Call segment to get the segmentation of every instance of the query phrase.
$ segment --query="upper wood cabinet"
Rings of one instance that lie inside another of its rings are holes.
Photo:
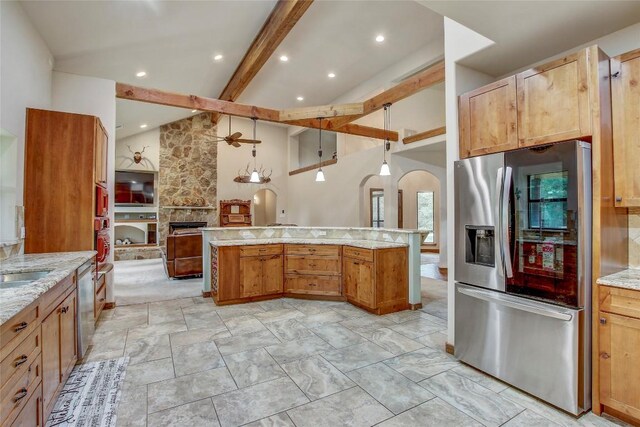
[[[611,71],[613,134],[614,156],[615,205],[622,207],[640,207],[640,175],[637,170],[640,157],[640,48],[617,57],[611,59]]]
[[[95,183],[106,187],[107,181],[107,168],[108,146],[108,140],[106,131],[98,119],[96,117],[97,123],[96,127],[95,148]]]
[[[596,84],[596,79],[590,77],[590,54],[593,50],[588,48],[549,63],[522,72],[514,76],[508,77],[462,95],[459,99],[460,157],[462,158],[575,139],[583,139],[592,136],[592,116],[590,102],[590,84]]]
[[[460,156],[463,158],[503,151],[514,149],[518,147],[517,129],[516,92],[516,79],[514,75],[462,95],[459,100],[460,124]]]

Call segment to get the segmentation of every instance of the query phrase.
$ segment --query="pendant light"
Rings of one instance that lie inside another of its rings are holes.
[[[250,181],[252,183],[260,183],[260,178],[259,174],[257,170],[256,159],[256,155],[257,151],[256,148],[256,144],[254,143],[253,145],[252,154],[254,161],[254,168],[252,174],[251,172]],[[253,122],[253,140],[256,140],[256,125],[257,121],[256,117],[252,118]]]
[[[321,138],[322,122],[322,117],[318,117],[319,123],[319,148],[318,152],[319,158],[319,169],[317,172],[315,181],[318,182],[324,182],[325,180],[324,174],[322,168],[322,142]]]
[[[383,162],[381,166],[379,176],[387,176],[391,175],[389,166],[386,160],[386,154],[390,149],[390,142],[388,137],[388,133],[390,128],[390,111],[391,103],[385,103],[384,106],[384,128],[386,136],[384,143],[383,150]]]

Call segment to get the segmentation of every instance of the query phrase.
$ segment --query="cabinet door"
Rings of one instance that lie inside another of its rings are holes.
[[[97,184],[106,185],[107,179],[107,161],[108,139],[105,131],[97,120],[96,130],[95,153],[95,180]]]
[[[525,147],[580,138],[591,135],[591,119],[589,102],[588,51],[584,50],[577,53],[538,67],[517,74],[518,112],[518,134],[520,147]]]
[[[374,262],[360,262],[358,271],[357,290],[357,300],[362,304],[370,308],[376,308],[374,272]]]
[[[64,378],[74,366],[77,359],[77,350],[76,333],[77,329],[76,318],[76,293],[74,290],[62,303],[60,307],[61,312],[60,323],[60,354],[61,378]]]
[[[60,308],[56,308],[41,324],[42,344],[42,391],[44,408],[48,409],[53,402],[53,396],[61,380],[60,330],[60,325],[61,315]]]
[[[244,257],[240,259],[240,297],[248,297],[260,295],[262,292],[262,259],[259,257]]]
[[[359,271],[359,267],[360,261],[345,257],[343,260],[343,277],[344,293],[348,300],[353,301],[357,301],[357,283]]]
[[[460,154],[461,158],[511,150],[518,147],[517,129],[516,92],[516,80],[514,75],[467,93],[461,96],[459,102]]]
[[[640,319],[600,312],[599,338],[600,388],[601,403],[639,419],[640,419],[640,362]]]
[[[640,50],[639,49],[611,59],[611,74],[613,130],[614,158],[615,205],[622,207],[640,207],[640,176],[637,172],[638,159],[640,154]]]
[[[284,272],[283,259],[283,255],[274,255],[274,256],[263,258],[264,260],[262,264],[262,275],[264,294],[273,294],[282,293],[284,280],[283,276]]]

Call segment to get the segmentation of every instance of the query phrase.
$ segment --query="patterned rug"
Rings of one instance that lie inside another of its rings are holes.
[[[116,423],[116,414],[126,370],[129,358],[119,358],[77,365],[71,373],[58,398],[46,424],[47,427],[114,427]]]

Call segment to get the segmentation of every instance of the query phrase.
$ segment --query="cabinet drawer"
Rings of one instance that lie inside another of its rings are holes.
[[[341,282],[340,277],[322,276],[287,276],[285,282],[285,292],[315,295],[341,295]]]
[[[327,275],[340,275],[341,263],[339,257],[327,257],[305,256],[286,256],[286,272],[290,274],[304,274]]]
[[[45,318],[56,308],[59,303],[60,298],[67,294],[69,290],[76,284],[76,277],[75,273],[72,273],[46,292],[43,296],[41,305],[42,309],[42,318]]]
[[[304,255],[323,256],[327,256],[338,257],[340,254],[340,245],[311,245],[293,244],[289,244],[285,246],[285,253],[288,255]]]
[[[374,261],[374,251],[369,249],[365,249],[347,246],[344,246],[343,253],[345,257],[349,257],[366,261]]]
[[[102,281],[102,285],[100,285],[100,281],[98,284],[99,288],[95,296],[94,305],[94,318],[96,321],[99,317],[103,309],[106,302],[106,287],[103,279]]]
[[[6,385],[1,389],[0,396],[1,407],[0,424],[8,426],[17,415],[20,420],[26,411],[31,411],[27,406],[31,396],[40,393],[41,373],[40,362],[40,358],[35,358],[21,377],[16,381]],[[12,425],[27,425],[34,426],[40,424],[22,424],[18,423]],[[22,414],[18,415],[22,409]],[[37,390],[35,394],[34,390]]]
[[[28,397],[28,399],[20,413],[11,426],[12,427],[41,427],[43,422],[42,394],[41,385],[38,385],[34,392],[30,396],[25,397],[25,399]]]
[[[632,317],[640,319],[640,291],[638,291],[609,287],[600,285],[599,290],[600,310],[606,312]]]
[[[39,359],[39,355],[41,351],[41,337],[40,328],[38,327],[7,356],[0,363],[0,385],[4,389],[5,386],[9,386],[15,382],[28,368],[34,360]]]
[[[252,256],[275,255],[282,254],[283,250],[283,245],[279,244],[273,245],[263,245],[241,246],[240,249],[240,257]]]
[[[40,305],[36,305],[22,311],[5,323],[0,329],[0,358],[4,359],[15,348],[38,327],[40,319]]]

